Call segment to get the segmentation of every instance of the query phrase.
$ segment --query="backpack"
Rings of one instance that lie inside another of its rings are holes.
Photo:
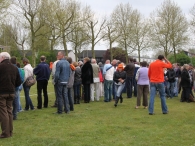
[[[72,71],[70,68],[70,76],[67,84],[67,88],[72,88],[74,83],[74,79],[75,71]]]

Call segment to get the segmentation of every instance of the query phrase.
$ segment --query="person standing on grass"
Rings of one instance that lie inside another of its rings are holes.
[[[112,88],[113,82],[113,78],[115,70],[115,68],[110,64],[110,60],[106,60],[103,70],[103,74],[105,79],[104,82],[104,102],[110,102],[112,99],[112,90],[113,86]]]
[[[123,70],[124,68],[122,63],[117,66],[117,70],[114,74],[113,81],[114,79],[116,93],[116,97],[114,106],[117,107],[117,105],[120,98],[120,103],[121,103],[123,102],[122,93],[125,86],[126,74],[127,73]]]
[[[68,90],[67,88],[68,94],[68,98],[70,109],[70,111],[74,111],[74,107],[72,95],[72,90],[74,82],[75,69],[76,69],[74,65],[72,63],[72,58],[70,57],[68,57],[66,58],[70,65],[70,75],[67,86]]]
[[[31,111],[32,110],[34,110],[35,109],[31,99],[30,96],[30,90],[31,86],[26,86],[25,82],[28,77],[33,76],[33,69],[27,58],[23,58],[24,70],[25,74],[23,86],[25,98],[25,109],[23,110],[28,111],[30,106]]]
[[[135,76],[137,83],[137,104],[135,108],[137,109],[137,107],[138,109],[141,103],[141,96],[143,96],[143,100],[142,104],[146,110],[147,106],[148,108],[148,99],[149,87],[149,83],[148,72],[147,63],[148,62],[144,61],[139,64],[141,64],[141,68],[138,69],[136,74],[136,78]]]
[[[80,91],[81,87],[81,69],[77,62],[73,62],[73,64],[76,68],[74,78],[74,83],[73,87],[74,91],[74,104],[80,104],[80,99],[81,95]]]
[[[95,98],[97,102],[98,100],[99,102],[100,94],[100,82],[99,73],[100,69],[96,62],[96,59],[91,59],[91,63],[93,70],[93,83],[90,84],[90,86],[91,92],[90,90],[91,97],[91,101],[94,101]]]
[[[135,68],[135,64],[133,62],[133,58],[130,58],[129,60],[129,64],[126,65],[124,69],[124,72],[125,70],[127,75],[126,82],[126,86],[127,94],[127,98],[132,98],[132,91],[134,76]]]
[[[19,87],[18,101],[18,107],[17,112],[22,112],[23,111],[20,99],[20,92],[21,92],[23,88],[23,84],[21,84]],[[24,74],[24,69],[20,67],[20,63],[17,62],[16,65],[19,69],[20,68],[23,80],[22,82],[24,81],[25,73]]]
[[[85,57],[84,60],[84,64],[81,69],[81,74],[82,82],[84,90],[84,103],[89,103],[90,101],[90,94],[91,96],[90,91],[90,84],[93,83],[93,70],[92,66],[90,62],[90,59],[87,57]]]
[[[65,58],[64,52],[60,51],[58,53],[58,58],[59,60],[56,65],[56,68],[54,80],[55,84],[56,84],[57,98],[58,103],[57,110],[56,114],[62,114],[63,110],[62,108],[64,104],[64,112],[67,114],[69,114],[70,110],[70,107],[68,98],[67,89],[67,85],[70,75],[70,65],[68,61]]]
[[[19,96],[20,93],[19,88],[21,85],[20,86],[15,88],[15,97],[13,103],[13,112],[12,110],[13,116],[13,120],[17,120],[18,106],[19,106],[20,98],[19,100],[20,94]],[[16,59],[17,61],[16,57],[11,57],[10,62],[15,66],[18,68],[19,73],[21,81],[22,83],[24,81],[24,77],[22,75],[22,70],[16,66],[16,61],[17,63]]]
[[[0,117],[1,127],[2,133],[0,134],[0,138],[8,138],[12,136],[13,132],[13,122],[12,107],[13,101],[15,97],[15,88],[20,86],[22,82],[20,76],[19,72],[17,67],[13,65],[10,61],[10,54],[6,52],[1,52],[3,53],[0,53],[0,94]]]
[[[166,103],[165,93],[164,80],[164,68],[172,68],[172,64],[162,55],[159,55],[157,60],[153,62],[149,65],[148,75],[150,82],[150,98],[148,112],[149,110],[149,115],[153,115],[154,113],[154,99],[156,94],[157,88],[158,90],[160,95],[161,101],[161,106],[163,115],[168,113],[168,109]]]
[[[55,77],[56,65],[59,60],[58,55],[56,56],[57,60],[52,64],[52,73],[51,71],[52,77],[52,83],[54,86],[55,98],[54,105],[50,106],[53,107],[57,107],[58,103],[57,98],[57,91],[55,81]]]
[[[37,99],[38,103],[37,105],[37,109],[42,109],[42,90],[43,92],[44,98],[44,102],[43,107],[46,108],[48,107],[48,95],[47,91],[48,81],[50,77],[50,70],[49,65],[44,61],[46,61],[46,57],[42,55],[40,58],[40,62],[42,63],[38,64],[36,68],[34,68],[33,72],[36,76],[37,84]]]

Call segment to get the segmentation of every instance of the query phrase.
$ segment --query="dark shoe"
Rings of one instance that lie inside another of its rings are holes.
[[[119,101],[119,97],[116,97],[114,106],[117,107],[118,101]]]
[[[8,138],[12,136],[5,136],[1,134],[0,137],[1,138]]]
[[[166,113],[162,113],[164,114],[168,114],[168,112],[164,112]]]
[[[120,97],[120,103],[124,102],[123,101],[123,99],[121,95]]]
[[[154,113],[149,113],[149,115],[154,115]]]
[[[17,120],[17,117],[13,117],[13,120]]]
[[[104,100],[104,102],[110,102],[108,100]]]
[[[56,108],[57,106],[58,105],[53,105],[50,107]]]
[[[52,114],[61,114],[63,113],[55,112]]]

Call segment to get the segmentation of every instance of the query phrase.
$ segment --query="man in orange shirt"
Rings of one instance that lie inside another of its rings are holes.
[[[149,110],[149,115],[153,115],[154,113],[154,100],[156,93],[157,88],[158,90],[160,95],[161,101],[161,106],[163,115],[168,113],[168,111],[166,103],[165,94],[164,77],[164,68],[172,68],[172,64],[162,55],[159,55],[157,60],[151,63],[149,67],[148,74],[150,82],[150,96],[149,107],[148,112]]]

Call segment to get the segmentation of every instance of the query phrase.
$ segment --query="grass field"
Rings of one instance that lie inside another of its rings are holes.
[[[107,103],[103,102],[103,97],[99,102],[95,101],[88,104],[83,103],[74,106],[75,110],[69,114],[56,115],[51,113],[56,112],[56,109],[50,107],[53,103],[55,98],[52,84],[50,81],[48,88],[49,96],[49,108],[38,110],[22,112],[18,114],[18,120],[14,121],[14,132],[13,137],[6,139],[0,139],[0,146],[195,146],[195,140],[194,136],[195,130],[195,103],[183,103],[179,102],[179,97],[167,100],[167,104],[169,109],[169,114],[165,115],[162,115],[159,97],[157,96],[155,100],[155,115],[148,115],[147,109],[139,108],[141,109],[135,109],[136,98],[127,99],[125,94],[123,95],[124,99],[123,103],[119,104],[117,108],[114,107],[114,101]],[[34,85],[31,90],[32,98],[34,106],[37,106],[36,95],[36,85]],[[22,90],[21,95],[22,107],[24,108],[24,95]]]

